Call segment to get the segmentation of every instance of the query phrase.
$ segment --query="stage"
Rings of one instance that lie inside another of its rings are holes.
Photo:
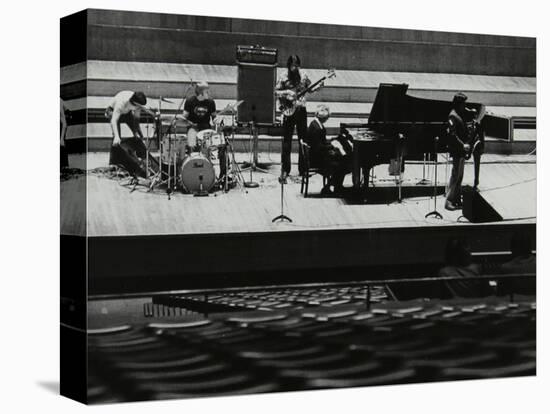
[[[281,211],[279,175],[278,154],[260,154],[260,161],[271,162],[267,173],[253,171],[252,180],[259,183],[259,187],[247,189],[237,186],[226,193],[219,191],[202,198],[176,191],[169,200],[164,187],[149,193],[146,186],[138,185],[134,191],[123,185],[128,179],[113,179],[106,174],[108,153],[88,153],[87,172],[61,182],[61,193],[86,189],[87,229],[89,251],[88,278],[90,291],[97,293],[114,290],[131,291],[142,289],[179,288],[192,284],[230,284],[238,279],[242,283],[257,283],[264,279],[289,280],[298,274],[310,280],[319,277],[334,278],[333,270],[338,268],[373,270],[373,278],[385,270],[409,274],[436,267],[442,263],[445,244],[452,237],[468,239],[474,252],[494,254],[509,251],[510,236],[519,229],[530,232],[534,241],[536,216],[536,155],[483,155],[479,193],[504,218],[501,222],[474,224],[461,217],[461,211],[445,211],[443,194],[451,165],[439,164],[437,208],[444,218],[425,218],[426,214],[434,209],[433,186],[417,184],[424,177],[433,180],[434,167],[408,163],[403,178],[403,201],[399,202],[395,178],[388,175],[387,164],[376,167],[374,184],[365,203],[352,197],[320,196],[321,176],[311,178],[308,199],[300,193],[300,180],[294,175],[284,188],[284,212],[293,222],[271,222]],[[82,235],[86,224],[77,220],[82,214],[75,206],[84,201],[61,197],[66,206],[62,222],[62,234]],[[473,182],[473,164],[468,162],[465,169],[464,185]],[[344,184],[350,188],[352,177],[348,175]],[[238,161],[245,161],[245,154],[238,154]],[[247,181],[251,177],[247,170],[243,175]],[[292,173],[296,174],[298,167],[294,164]]]
[[[365,204],[359,203],[351,197],[321,196],[321,177],[317,175],[311,178],[308,199],[300,193],[300,182],[295,164],[292,172],[293,176],[284,188],[284,212],[292,219],[292,223],[272,223],[272,219],[280,213],[281,188],[278,182],[279,166],[273,163],[279,158],[278,154],[260,154],[260,160],[270,164],[267,173],[253,171],[252,180],[260,184],[259,188],[242,188],[238,185],[227,193],[217,191],[206,197],[197,197],[177,191],[168,199],[165,189],[160,187],[150,193],[145,185],[140,185],[131,193],[131,187],[124,187],[125,179],[115,180],[95,171],[107,165],[108,153],[90,153],[88,157],[87,189],[88,237],[139,236],[288,231],[330,230],[458,225],[468,226],[472,223],[456,223],[462,212],[444,210],[444,196],[438,196],[437,210],[443,214],[443,220],[425,218],[425,214],[434,209],[432,180],[434,169],[432,165],[427,165],[424,171],[421,163],[407,164],[403,179],[404,197],[401,203],[397,202],[398,192],[394,177],[388,175],[386,164],[375,168],[376,179]],[[536,155],[501,156],[486,154],[482,160],[480,194],[490,201],[505,220],[520,223],[533,222],[536,215]],[[82,224],[67,215],[62,222],[62,234],[80,234]],[[450,165],[440,164],[438,171],[438,191],[441,195],[450,173]],[[84,175],[61,183],[62,191],[70,191],[70,186],[78,186]],[[464,184],[473,184],[473,163],[466,163]],[[430,185],[417,185],[423,176],[430,181]],[[351,187],[351,175],[347,176],[344,186]],[[250,172],[243,171],[244,180],[250,180]],[[246,160],[246,154],[238,154],[238,160]],[[446,159],[440,155],[440,163]]]

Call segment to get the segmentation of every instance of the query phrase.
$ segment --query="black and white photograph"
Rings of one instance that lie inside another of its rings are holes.
[[[536,375],[536,195],[537,174],[536,39],[532,37],[478,34],[113,10],[88,9],[60,18],[61,338],[61,394],[89,404],[529,376]],[[83,349],[83,354],[64,357],[63,347]]]
[[[546,333],[546,155],[548,36],[543,7],[535,2],[417,1],[352,2],[213,0],[209,2],[75,0],[50,4],[24,0],[7,4],[3,22],[3,108],[2,265],[2,412],[157,412],[254,413],[373,411],[407,413],[547,412],[548,365]]]

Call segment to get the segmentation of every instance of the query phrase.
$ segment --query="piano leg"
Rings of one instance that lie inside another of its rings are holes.
[[[361,182],[361,165],[360,160],[359,151],[355,150],[353,153],[352,162],[352,181],[354,190],[359,190]]]

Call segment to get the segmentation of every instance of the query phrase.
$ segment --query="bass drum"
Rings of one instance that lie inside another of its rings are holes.
[[[194,153],[187,157],[183,162],[181,169],[181,180],[184,192],[193,193],[203,191],[210,191],[215,183],[215,171],[211,162],[203,155],[199,153]]]

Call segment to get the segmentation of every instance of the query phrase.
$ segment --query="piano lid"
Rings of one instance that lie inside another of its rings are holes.
[[[379,86],[368,120],[369,127],[374,127],[377,125],[391,125],[430,124],[441,125],[446,123],[450,112],[452,108],[452,102],[414,97],[407,94],[409,84],[390,84],[382,83]],[[481,104],[467,102],[465,107],[479,111]]]

